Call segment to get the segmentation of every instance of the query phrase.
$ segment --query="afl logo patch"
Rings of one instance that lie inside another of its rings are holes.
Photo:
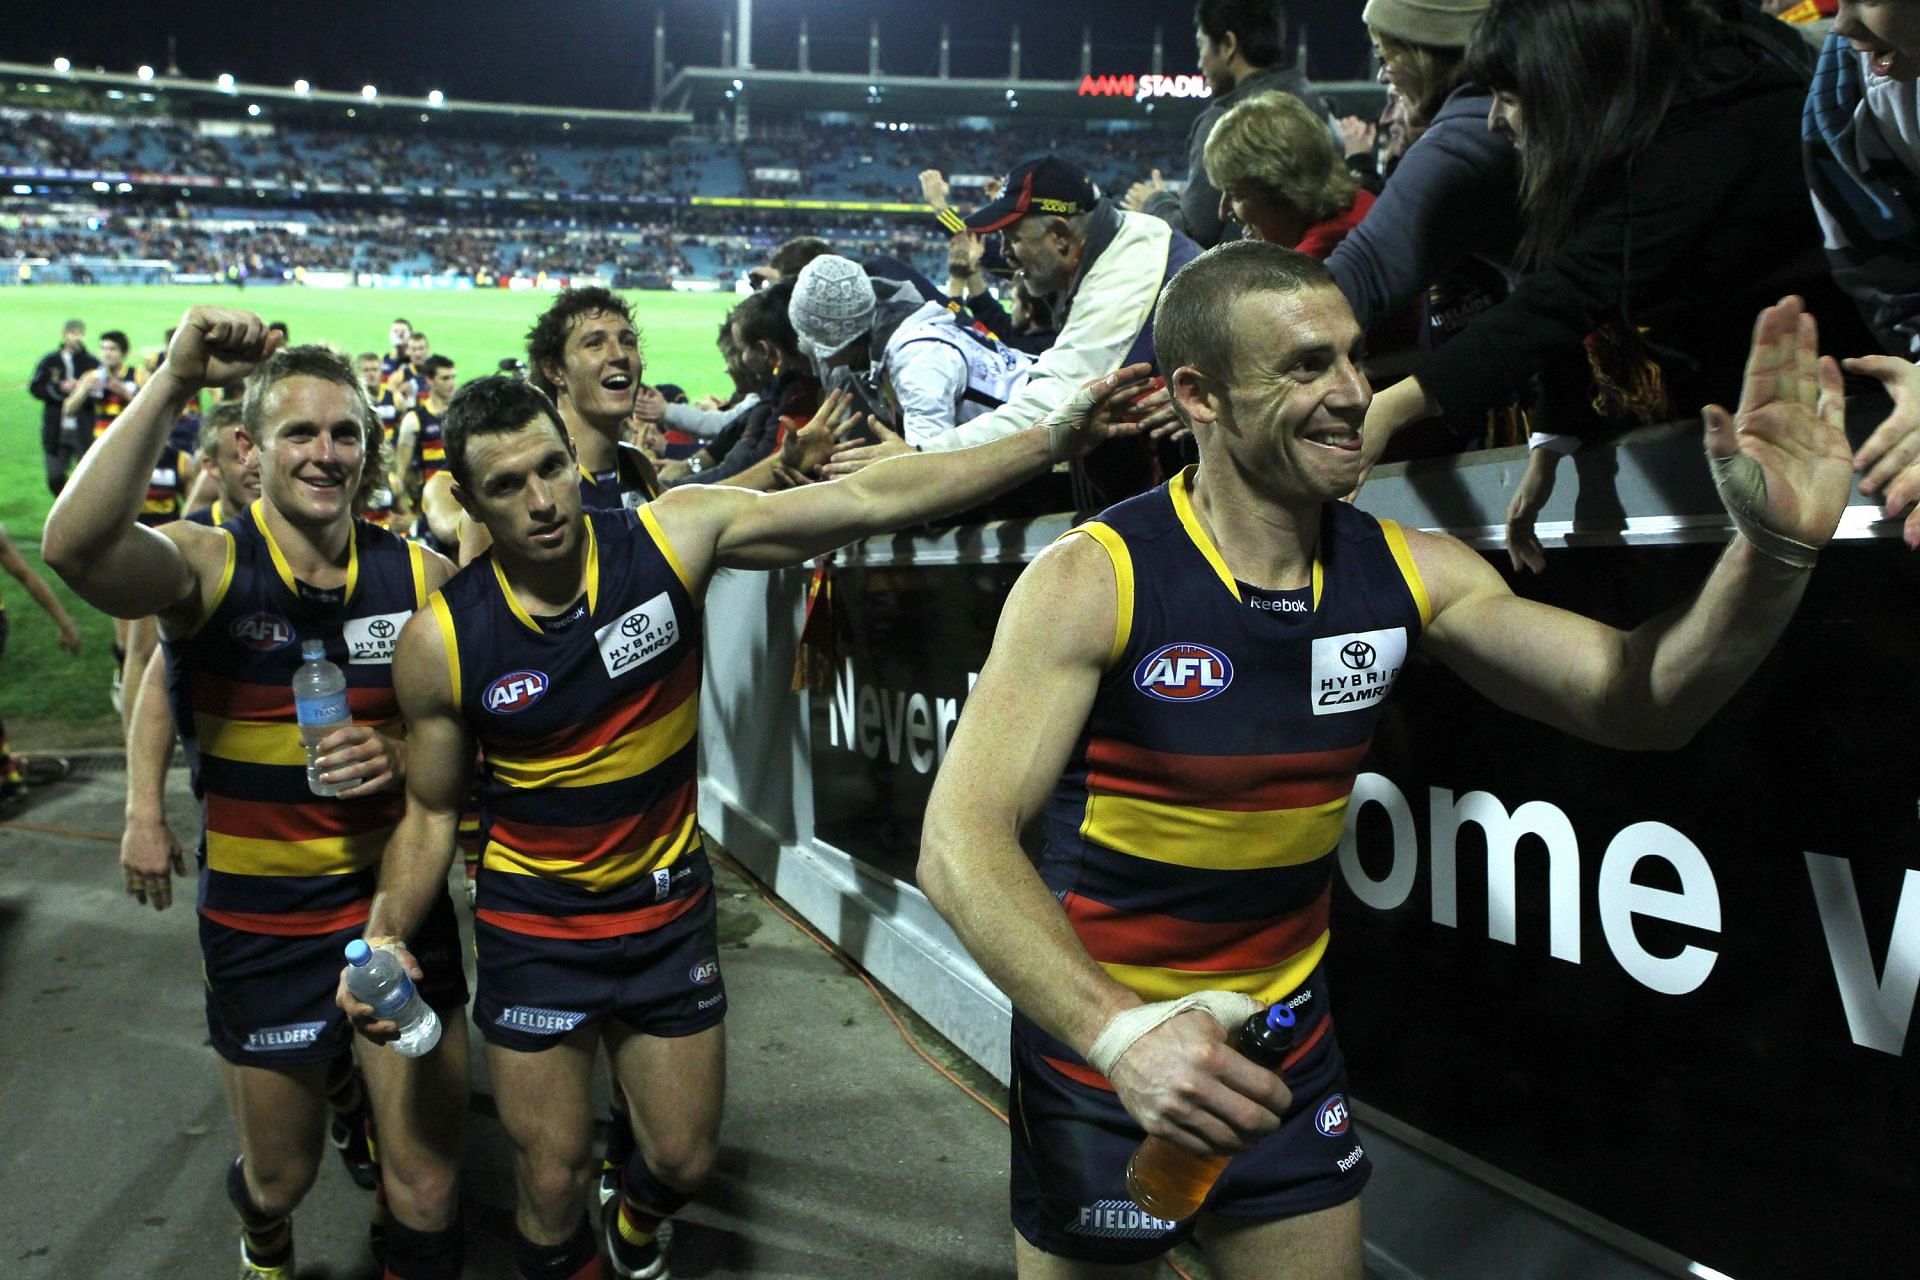
[[[505,674],[490,684],[483,693],[483,705],[490,713],[504,715],[521,712],[531,707],[543,697],[549,686],[548,677],[540,671],[521,670]]]
[[[1208,646],[1190,643],[1179,643],[1162,647],[1142,660],[1136,669],[1134,678],[1137,689],[1149,696],[1169,702],[1196,702],[1212,698],[1225,691],[1233,680],[1233,665],[1225,654]]]
[[[1323,1136],[1334,1137],[1346,1134],[1349,1128],[1349,1113],[1343,1094],[1335,1094],[1324,1102],[1315,1117],[1315,1127]]]
[[[285,619],[267,612],[257,612],[234,620],[229,627],[230,638],[251,649],[266,652],[283,648],[294,640],[294,630]]]
[[[719,969],[717,960],[710,958],[702,961],[692,968],[689,974],[689,979],[694,985],[701,986],[710,985],[719,978]]]

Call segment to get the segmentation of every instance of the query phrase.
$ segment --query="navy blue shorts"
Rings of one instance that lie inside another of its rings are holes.
[[[484,907],[476,916],[477,988],[473,1014],[487,1043],[522,1052],[537,1052],[554,1046],[571,1030],[612,1017],[640,1034],[668,1038],[692,1035],[721,1023],[726,1013],[726,994],[717,959],[716,916],[711,876],[703,875],[685,891],[690,905],[669,921],[653,928],[606,937],[546,937],[489,924]]]
[[[351,1044],[352,1026],[334,1001],[347,943],[362,936],[363,925],[310,936],[283,936],[240,931],[201,917],[199,924],[205,979],[206,1011],[211,1043],[221,1057],[240,1066],[267,1067],[330,1061]],[[468,998],[458,925],[450,898],[443,889],[409,944],[424,976],[418,987],[428,1004],[445,1015],[464,1006]]]
[[[1091,1076],[1080,1060],[1016,1013],[1013,1029],[1011,1103],[1011,1213],[1014,1226],[1028,1242],[1045,1253],[1085,1262],[1118,1265],[1154,1260],[1190,1235],[1199,1215],[1177,1224],[1146,1214],[1131,1201],[1124,1167],[1145,1136],[1112,1091],[1073,1078],[1043,1059],[1061,1060]],[[1300,1216],[1343,1204],[1359,1195],[1372,1170],[1346,1104],[1344,1060],[1327,1016],[1324,981],[1318,969],[1290,999],[1301,1019],[1295,1042],[1307,1051],[1282,1072],[1296,1100],[1278,1130],[1230,1163],[1205,1204],[1201,1214],[1266,1221]]]

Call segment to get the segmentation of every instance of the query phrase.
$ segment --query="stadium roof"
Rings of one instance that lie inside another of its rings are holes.
[[[693,122],[693,116],[681,111],[633,111],[484,102],[438,97],[397,96],[382,93],[352,92],[291,85],[250,84],[231,80],[209,81],[167,75],[55,69],[46,66],[0,61],[0,78],[10,98],[24,106],[33,97],[44,97],[46,106],[73,106],[76,98],[120,100],[155,104],[156,109],[196,114],[237,116],[269,112],[311,119],[366,115],[400,123],[401,115],[414,114],[432,120],[483,120],[490,130],[517,123],[522,127],[571,126],[627,131],[638,128],[654,132],[678,132]],[[249,113],[248,106],[264,104],[261,112]]]
[[[737,96],[753,111],[762,108],[788,115],[839,112],[878,117],[919,120],[971,116],[1038,116],[1150,122],[1193,114],[1203,96],[1200,77],[1186,72],[1158,75],[1137,68],[1064,79],[949,78],[727,67],[684,67],[663,88],[662,100],[703,119],[731,107]],[[1369,119],[1382,107],[1384,88],[1372,80],[1315,83],[1340,114],[1360,114]]]

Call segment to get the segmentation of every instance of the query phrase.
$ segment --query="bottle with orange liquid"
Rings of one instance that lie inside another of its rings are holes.
[[[1125,1175],[1130,1198],[1143,1210],[1166,1221],[1179,1221],[1196,1214],[1232,1156],[1196,1154],[1163,1139],[1149,1135],[1130,1158]],[[1260,1065],[1276,1071],[1293,1042],[1295,1019],[1293,1010],[1281,1002],[1252,1015],[1239,1029],[1231,1041],[1234,1050]]]

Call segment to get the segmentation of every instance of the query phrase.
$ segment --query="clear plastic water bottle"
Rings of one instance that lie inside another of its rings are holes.
[[[439,1016],[419,995],[411,979],[393,952],[369,947],[362,938],[347,943],[345,954],[349,967],[346,978],[348,988],[353,995],[373,1008],[381,1018],[396,1022],[400,1034],[389,1045],[402,1056],[415,1057],[425,1054],[437,1044],[442,1030]]]
[[[1226,1155],[1196,1154],[1160,1138],[1149,1135],[1131,1157],[1126,1169],[1127,1188],[1134,1203],[1150,1214],[1168,1221],[1181,1221],[1196,1214],[1232,1157]],[[1276,1072],[1292,1044],[1296,1018],[1292,1009],[1282,1002],[1251,1015],[1231,1039],[1232,1046],[1245,1057]]]
[[[326,658],[324,640],[310,639],[302,642],[303,663],[296,673],[293,683],[293,691],[300,732],[307,759],[307,779],[311,791],[318,796],[331,797],[350,787],[351,783],[326,783],[321,781],[316,764],[319,743],[338,729],[353,724],[347,697],[345,677],[339,667]]]

